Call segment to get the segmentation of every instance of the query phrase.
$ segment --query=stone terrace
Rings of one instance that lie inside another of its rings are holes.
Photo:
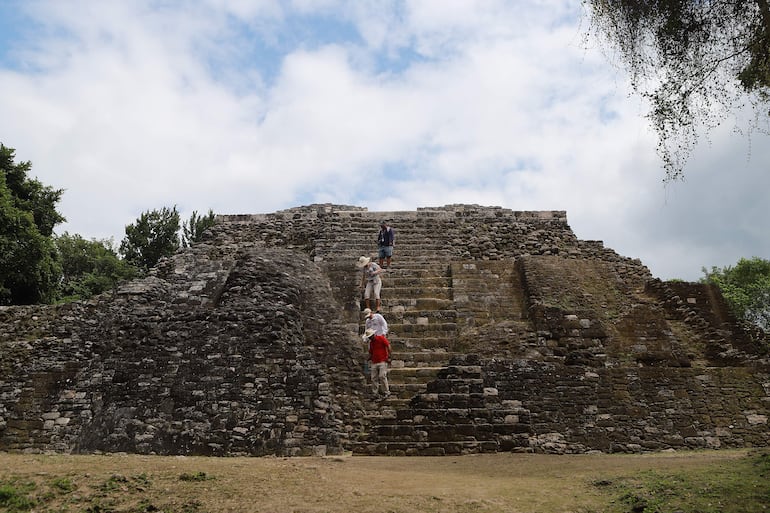
[[[698,284],[662,283],[638,260],[622,257],[599,242],[577,240],[561,211],[525,212],[473,205],[456,205],[405,212],[372,212],[354,206],[314,205],[267,214],[221,216],[204,241],[161,263],[150,277],[127,284],[117,294],[61,307],[1,309],[0,450],[112,451],[172,454],[327,454],[350,450],[357,454],[435,455],[498,451],[579,452],[635,452],[673,448],[767,446],[769,441],[770,380],[766,341],[731,318],[717,290]],[[376,230],[384,218],[397,230],[393,264],[384,277],[382,313],[389,322],[394,355],[390,377],[393,396],[380,402],[369,396],[363,365],[360,276],[354,265],[360,255],[376,256]]]

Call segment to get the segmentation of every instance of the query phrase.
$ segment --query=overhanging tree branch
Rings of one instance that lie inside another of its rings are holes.
[[[591,32],[603,38],[605,48],[616,49],[621,61],[629,73],[634,90],[649,101],[651,108],[648,117],[659,137],[658,149],[663,161],[667,181],[682,176],[684,165],[697,140],[698,131],[707,131],[720,124],[729,111],[742,105],[746,96],[757,112],[756,126],[760,125],[761,117],[768,116],[767,105],[770,101],[770,9],[766,0],[583,0],[591,17]]]

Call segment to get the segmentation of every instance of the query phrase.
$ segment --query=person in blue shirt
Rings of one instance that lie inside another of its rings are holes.
[[[391,261],[393,253],[394,242],[394,230],[388,225],[386,221],[381,221],[377,239],[378,247],[378,262],[380,267],[387,268],[391,267]]]

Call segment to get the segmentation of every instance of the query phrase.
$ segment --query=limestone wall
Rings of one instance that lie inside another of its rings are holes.
[[[607,452],[637,452],[667,449],[685,449],[770,446],[770,431],[768,427],[768,404],[770,400],[770,375],[765,372],[756,373],[746,368],[708,368],[704,369],[660,367],[588,368],[581,366],[567,366],[518,360],[488,364],[484,369],[484,385],[495,390],[500,404],[515,404],[522,413],[507,422],[514,424],[522,424],[524,435],[503,441],[514,447],[557,453],[596,450]]]
[[[313,205],[267,214],[222,216],[201,242],[160,263],[149,276],[89,301],[49,307],[0,307],[0,450],[229,455],[304,455],[337,453],[351,448],[363,454],[458,454],[483,451],[530,450],[551,452],[624,451],[768,445],[770,405],[767,341],[729,316],[717,290],[695,284],[670,284],[655,279],[640,261],[617,254],[598,241],[579,241],[561,211],[527,212],[474,205],[456,205],[405,212],[371,212],[355,206]],[[361,367],[365,357],[358,335],[361,324],[358,257],[372,252],[377,225],[384,218],[396,228],[395,270],[386,277],[385,314],[392,325],[394,346],[415,369],[402,369],[404,396],[373,402]]]
[[[200,245],[195,258],[188,251],[160,265],[154,276],[128,284],[115,294],[84,303],[38,308],[3,308],[0,312],[0,333],[4,351],[0,357],[0,449],[74,452],[115,451],[164,454],[292,454],[338,453],[356,421],[350,412],[356,405],[356,391],[361,388],[360,349],[354,337],[338,322],[335,304],[329,301],[329,288],[319,269],[303,255],[273,248],[239,249],[212,263],[206,253],[222,251],[222,247]],[[215,262],[228,262],[223,268]]]

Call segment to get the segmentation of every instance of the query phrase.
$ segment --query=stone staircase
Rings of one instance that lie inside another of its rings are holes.
[[[354,265],[362,254],[376,259],[376,235],[380,219],[392,221],[397,236],[392,266],[383,277],[381,312],[389,323],[393,360],[389,375],[392,395],[387,400],[375,400],[365,394],[363,420],[348,431],[345,447],[358,455],[435,455],[506,451],[582,452],[589,446],[607,447],[606,436],[588,440],[584,434],[603,429],[607,417],[592,419],[595,410],[614,411],[614,401],[606,404],[593,383],[616,364],[684,366],[688,364],[661,314],[645,304],[641,293],[650,276],[647,268],[603,248],[602,244],[574,241],[563,219],[554,213],[534,213],[530,224],[524,214],[471,208],[384,212],[331,210],[318,218],[319,233],[314,235],[310,255],[329,277],[333,293],[354,335],[363,333],[360,275]],[[567,444],[560,422],[566,412],[578,419],[572,441]],[[703,332],[707,328],[693,325],[693,330]],[[674,295],[663,289],[662,296],[668,298]],[[476,219],[474,223],[464,222],[465,217]],[[742,361],[748,359],[740,354],[734,359]]]
[[[453,364],[441,367],[426,385],[426,389],[413,397],[408,404],[386,412],[379,417],[364,440],[353,445],[354,452],[358,454],[375,455],[412,455],[433,456],[516,450],[527,446],[531,430],[530,412],[517,401],[498,401],[494,390],[484,388],[481,367],[470,361],[458,362],[453,359]]]
[[[485,392],[480,366],[454,362],[463,355],[456,350],[460,324],[468,321],[458,311],[454,295],[453,264],[460,256],[453,254],[451,242],[440,237],[452,223],[452,217],[439,215],[409,218],[401,213],[396,226],[396,244],[391,266],[383,277],[381,312],[389,324],[389,339],[393,350],[389,381],[392,395],[387,399],[369,401],[368,426],[350,443],[354,454],[421,455],[460,454],[474,452],[493,452],[499,450],[499,433],[495,436],[491,415],[522,415],[520,408],[511,407],[506,412],[495,400],[491,391]],[[380,219],[389,219],[388,213],[357,212],[337,212],[336,227],[317,240],[314,253],[316,260],[334,268],[348,268],[352,277],[347,285],[337,284],[339,291],[356,291],[359,285],[360,273],[354,271],[354,262],[363,254],[376,261],[376,234]],[[488,297],[487,282],[473,278],[479,273],[474,269],[462,271],[466,291],[478,288],[477,292]],[[364,331],[360,313],[364,306],[361,301],[353,307],[359,321],[356,327],[359,335]],[[345,234],[344,241],[334,235],[338,231]],[[473,300],[465,295],[460,300],[464,303]],[[490,311],[487,304],[481,310]]]

